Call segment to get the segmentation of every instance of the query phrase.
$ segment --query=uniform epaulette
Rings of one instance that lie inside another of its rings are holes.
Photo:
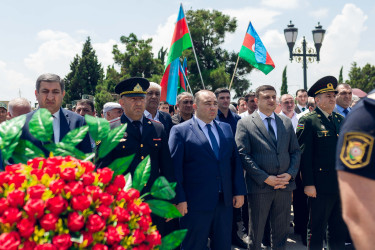
[[[96,146],[98,146],[101,142],[101,140],[95,142]]]
[[[342,119],[346,118],[345,117],[339,113],[337,112],[333,112],[335,115]]]
[[[154,122],[161,124],[161,122],[159,121],[154,120],[149,118],[145,118],[149,120],[148,123],[151,124],[151,121]]]
[[[306,117],[316,114],[316,111],[311,111],[313,112],[310,112],[306,114],[303,116],[301,117]]]

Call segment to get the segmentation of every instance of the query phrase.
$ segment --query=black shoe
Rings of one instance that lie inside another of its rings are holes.
[[[233,245],[240,248],[247,249],[247,247],[248,247],[246,243],[236,235],[232,235],[232,245]]]

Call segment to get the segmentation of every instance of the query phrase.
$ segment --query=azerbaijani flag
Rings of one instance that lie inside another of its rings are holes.
[[[187,60],[185,56],[183,63],[183,67],[182,65],[186,78],[187,76]]]
[[[161,100],[166,101],[170,104],[175,105],[178,91],[183,92],[182,89],[186,90],[186,86],[185,81],[180,81],[179,72],[181,65],[179,58],[184,50],[192,47],[191,39],[188,28],[186,19],[181,4],[174,32],[172,39],[171,45],[166,63],[165,71],[160,84],[162,89],[161,94]]]
[[[250,22],[242,47],[240,51],[239,56],[261,71],[266,75],[274,69],[275,65],[268,53],[260,38]]]

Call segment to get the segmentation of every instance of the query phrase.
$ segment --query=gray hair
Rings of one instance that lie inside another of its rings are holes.
[[[352,101],[356,102],[360,100],[360,98],[356,95],[353,94],[352,97]]]
[[[194,101],[194,97],[191,93],[187,92],[184,92],[180,94],[177,96],[177,103],[179,103],[182,98],[186,96],[188,96],[192,98]]]
[[[154,82],[150,82],[149,89],[152,88],[157,88],[161,93],[161,86],[158,84]]]
[[[10,116],[14,116],[14,108],[17,107],[29,108],[31,112],[31,106],[29,101],[25,98],[16,98],[10,101],[9,100],[8,107],[8,112],[12,115]]]
[[[62,93],[65,89],[65,85],[64,80],[59,77],[58,75],[50,73],[46,73],[39,76],[36,82],[36,89],[38,93],[39,91],[41,82],[43,81],[46,82],[58,82],[60,85]]]

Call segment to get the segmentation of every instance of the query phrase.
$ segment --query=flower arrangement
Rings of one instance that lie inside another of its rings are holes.
[[[175,196],[175,183],[170,183],[161,175],[153,184],[150,192],[139,196],[150,175],[150,158],[146,157],[138,166],[133,177],[129,174],[123,175],[132,159],[132,156],[118,159],[106,168],[95,170],[95,159],[103,157],[118,144],[126,128],[126,124],[110,131],[108,121],[98,118],[86,117],[87,126],[69,132],[60,143],[46,145],[51,153],[49,158],[42,157],[44,152],[28,141],[19,140],[26,117],[22,116],[0,124],[0,148],[4,160],[13,159],[17,164],[7,165],[4,172],[0,172],[0,249],[146,249],[173,249],[179,245],[186,234],[186,230],[178,230],[166,236],[162,239],[156,227],[152,224],[151,213],[167,218],[175,218],[181,216],[176,208],[167,201]],[[40,109],[34,115],[29,124],[31,133],[42,140],[48,141],[52,134],[50,115],[47,110]],[[85,155],[74,148],[82,140],[88,131],[95,140],[100,140],[107,146],[99,149],[97,153]],[[148,194],[158,199],[143,200]]]

